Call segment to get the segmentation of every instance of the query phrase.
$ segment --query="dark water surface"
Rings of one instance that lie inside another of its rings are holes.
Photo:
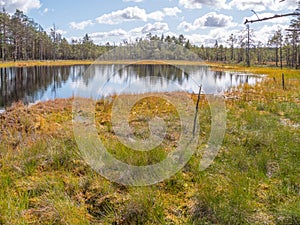
[[[208,67],[200,66],[193,66],[177,67],[170,65],[97,65],[93,66],[43,66],[16,68],[0,68],[0,112],[15,102],[22,101],[27,104],[58,98],[66,98],[74,96],[91,97],[96,99],[113,94],[126,93],[141,93],[154,92],[177,91],[185,91],[197,93],[201,83],[205,93],[210,94],[225,91],[246,83],[252,85],[263,80],[262,76],[257,76],[232,72],[223,72],[211,71]]]

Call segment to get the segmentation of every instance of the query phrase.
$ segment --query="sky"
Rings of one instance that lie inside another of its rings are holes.
[[[0,5],[6,9],[9,13],[13,13],[16,9],[20,9],[27,15],[38,23],[47,31],[55,24],[56,29],[69,41],[82,38],[87,33],[93,40],[96,44],[104,44],[108,42],[117,44],[121,43],[125,40],[131,42],[135,41],[137,37],[145,37],[148,33],[167,36],[167,35],[176,36],[182,34],[194,44],[199,45],[214,45],[217,39],[219,44],[226,44],[230,34],[239,35],[245,27],[244,22],[246,18],[254,19],[284,13],[293,12],[298,6],[297,0],[286,0],[282,2],[279,0],[112,0],[108,1],[100,0],[0,0]],[[284,30],[288,27],[291,17],[286,17],[249,25],[254,32],[255,41],[266,43],[269,38],[276,30],[280,29]],[[252,10],[258,14],[255,15]]]

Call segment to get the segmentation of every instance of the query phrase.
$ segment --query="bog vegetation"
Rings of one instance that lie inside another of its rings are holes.
[[[227,120],[227,130],[221,150],[213,164],[203,172],[199,172],[199,162],[210,131],[210,106],[202,95],[199,109],[201,130],[200,137],[203,141],[196,153],[184,168],[174,176],[160,183],[150,187],[127,187],[106,180],[88,166],[82,159],[74,138],[72,128],[72,100],[57,100],[39,104],[29,107],[18,103],[0,116],[0,224],[7,224],[269,224],[296,225],[300,223],[300,160],[300,91],[299,71],[262,68],[250,68],[249,72],[270,75],[265,81],[254,86],[246,86],[240,91],[236,91],[226,94]],[[177,133],[173,128],[162,146],[148,153],[135,154],[118,142],[112,129],[110,117],[111,102],[99,101],[96,107],[96,125],[100,137],[114,156],[133,165],[143,165],[161,161],[176,142]],[[157,99],[149,98],[133,107],[129,122],[138,135],[148,135],[143,130],[145,121],[140,115],[152,116],[158,107],[168,113],[168,124],[175,124],[178,119],[172,105],[163,102],[157,104]],[[244,67],[214,66],[219,69],[244,70]],[[286,87],[283,91],[281,80],[281,72],[286,73]],[[197,101],[197,96],[192,94],[193,101]]]

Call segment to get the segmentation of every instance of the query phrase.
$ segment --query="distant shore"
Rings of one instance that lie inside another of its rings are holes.
[[[162,65],[166,64],[173,65],[192,65],[190,66],[205,65],[220,70],[226,69],[231,70],[241,70],[239,69],[247,70],[251,70],[254,68],[258,68],[262,69],[271,68],[276,70],[281,68],[270,65],[269,66],[255,65],[250,66],[252,67],[247,67],[243,65],[231,63],[219,62],[197,61],[173,60],[102,60],[96,59],[98,60],[39,60],[17,61],[10,61],[0,62],[0,68],[11,67],[20,67],[43,66],[63,66],[82,65],[86,65],[99,64],[103,65],[118,64],[123,64],[127,65],[132,64],[149,64],[158,65],[162,64]],[[284,68],[284,70],[292,71],[295,69],[288,68]]]
[[[282,73],[290,75],[291,74],[299,74],[299,70],[287,68],[280,69],[279,67],[254,65],[250,67],[247,67],[243,65],[233,64],[218,62],[196,61],[172,60],[110,60],[50,60],[45,60],[41,61],[35,60],[30,61],[15,61],[17,62],[10,61],[4,62],[0,62],[0,68],[13,67],[22,67],[45,66],[63,66],[86,65],[90,65],[95,64],[104,65],[121,64],[125,65],[136,64],[148,65],[146,64],[156,65],[160,65],[191,66],[207,66],[211,68],[216,71],[231,71],[248,73],[257,74],[263,74],[274,77],[281,77]]]
[[[51,60],[47,60],[39,61],[33,60],[35,61],[18,61],[14,62],[14,61],[1,62],[0,64],[0,68],[11,67],[22,67],[41,66],[55,66],[82,65],[89,65],[93,63],[93,61],[87,60],[55,60],[57,61]]]
[[[0,68],[9,67],[20,67],[41,66],[64,66],[81,65],[102,64],[154,64],[160,65],[158,64],[182,65],[208,65],[206,62],[202,61],[194,61],[172,60],[119,60],[115,61],[109,60],[54,60],[44,60],[40,61],[36,60],[31,60],[33,61],[19,61],[13,62],[15,61],[0,62]]]
[[[43,66],[63,66],[82,65],[86,65],[99,64],[103,65],[118,64],[123,64],[127,65],[132,64],[145,64],[162,65],[166,64],[173,65],[192,65],[190,66],[204,65],[212,67],[223,68],[241,67],[245,68],[245,66],[234,64],[225,63],[219,62],[195,61],[175,60],[102,60],[96,59],[98,60],[54,60],[39,60],[17,61],[10,61],[0,62],[0,68],[9,67],[20,67]]]

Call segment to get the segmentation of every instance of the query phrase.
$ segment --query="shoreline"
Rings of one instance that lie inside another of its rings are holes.
[[[110,65],[114,64],[125,65],[136,64],[145,65],[149,64],[154,65],[164,65],[187,66],[207,66],[216,71],[231,71],[249,73],[255,74],[259,74],[276,77],[279,76],[281,77],[282,73],[291,75],[299,74],[299,70],[291,68],[282,68],[272,66],[256,65],[249,67],[242,65],[223,62],[192,61],[176,60],[129,60],[119,60],[115,61],[109,60],[103,60],[57,60],[56,61],[50,60],[46,60],[40,61],[36,60],[30,61],[15,61],[17,62],[10,61],[4,62],[0,62],[0,68],[19,67],[51,66],[64,66],[87,65]]]
[[[208,65],[206,62],[202,61],[194,61],[172,60],[119,60],[115,61],[107,60],[99,60],[95,59],[97,60],[55,60],[57,61],[50,60],[46,60],[40,61],[36,60],[30,61],[20,61],[12,62],[14,61],[2,62],[0,64],[0,68],[13,67],[24,67],[45,66],[62,66],[83,65],[88,65],[97,64],[101,65],[122,64],[126,65],[133,64],[146,64],[161,65],[168,64],[173,65],[171,64],[178,65]]]
[[[84,65],[88,65],[97,64],[101,65],[122,64],[126,65],[135,64],[142,64],[163,65],[167,64],[172,65],[177,65],[200,66],[207,66],[211,67],[215,69],[222,70],[226,69],[228,70],[240,68],[248,69],[255,68],[276,69],[280,69],[279,67],[258,65],[254,65],[250,67],[245,67],[247,66],[232,63],[220,62],[197,61],[175,60],[161,60],[163,59],[155,60],[101,60],[98,59],[94,60],[39,60],[17,61],[10,61],[0,62],[0,68],[13,67],[23,67],[46,66],[61,66]],[[283,68],[283,70],[292,70],[294,69],[288,68]]]

